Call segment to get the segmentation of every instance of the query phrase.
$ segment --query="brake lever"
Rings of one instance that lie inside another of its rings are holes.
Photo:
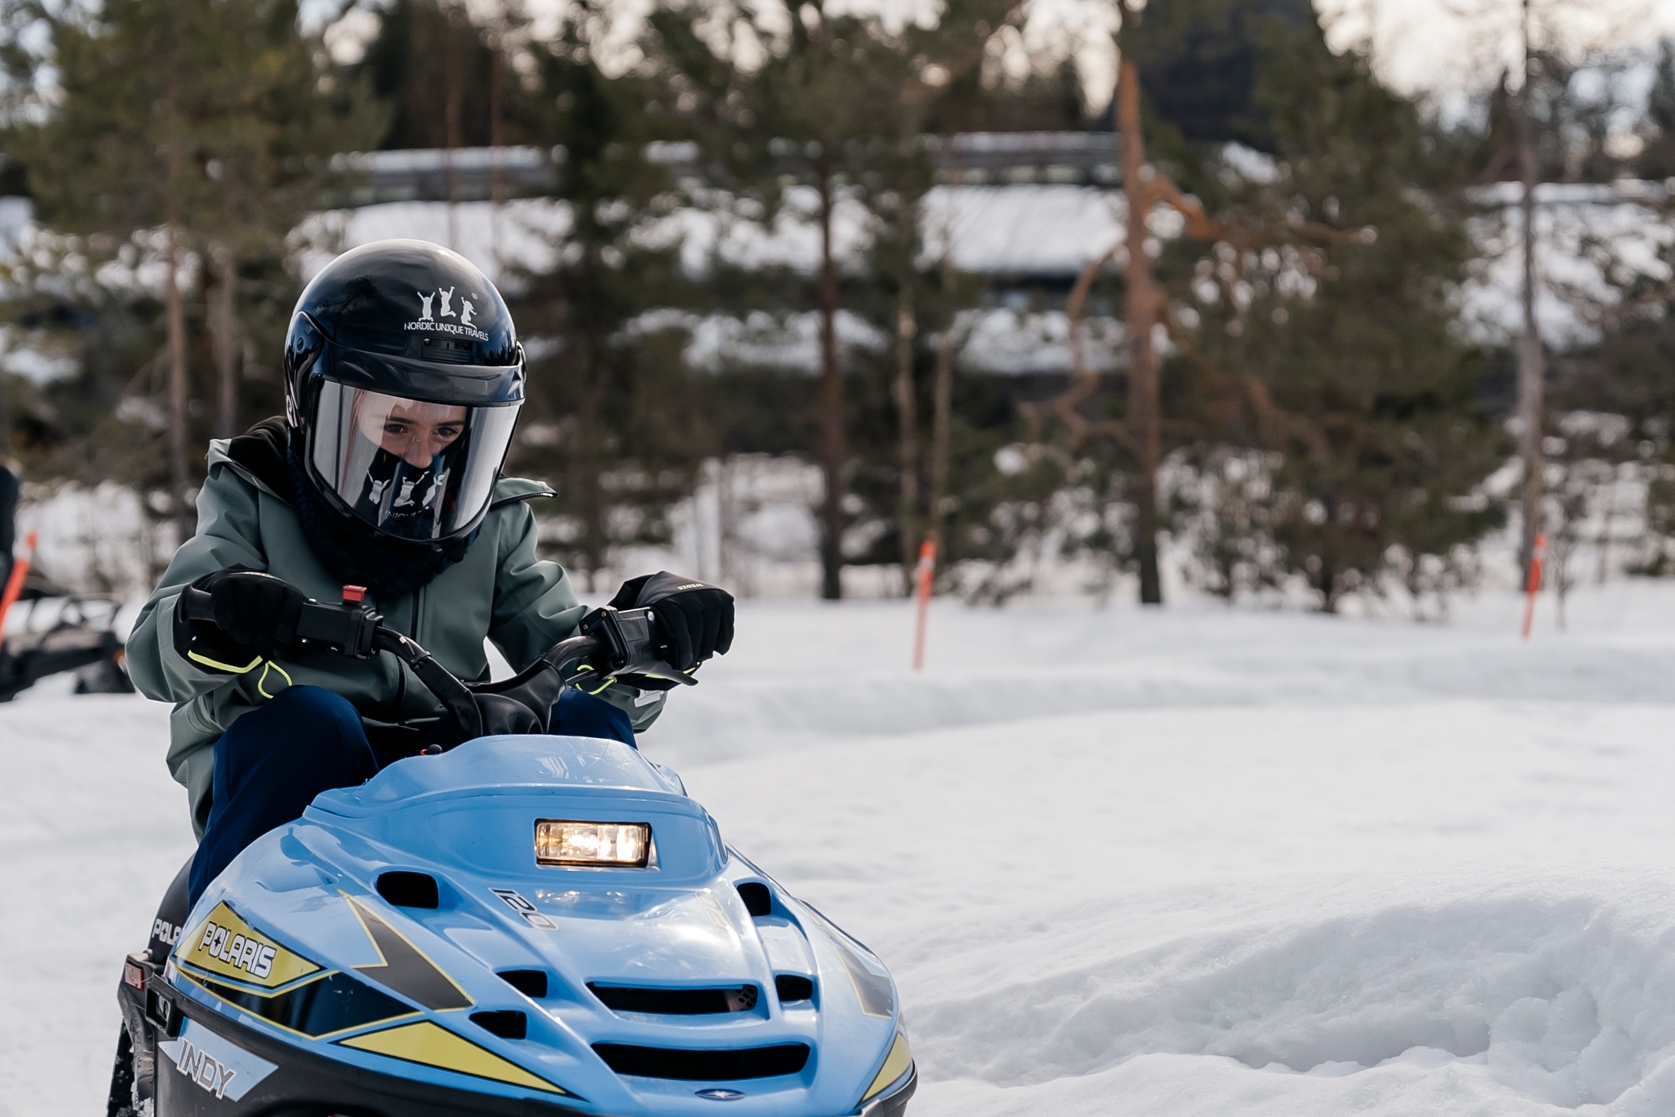
[[[621,609],[606,605],[584,618],[580,631],[604,640],[607,671],[603,673],[607,678],[625,674],[636,674],[689,686],[696,685],[698,680],[667,663],[658,653],[655,617],[649,608]]]

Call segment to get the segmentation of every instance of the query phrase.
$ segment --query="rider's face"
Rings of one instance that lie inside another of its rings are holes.
[[[359,426],[363,435],[414,467],[422,468],[430,466],[435,458],[460,437],[464,430],[466,411],[465,407],[408,400],[369,391],[363,398],[360,410]]]

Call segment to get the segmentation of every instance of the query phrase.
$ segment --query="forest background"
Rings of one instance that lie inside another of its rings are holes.
[[[578,3],[536,13],[515,3],[397,0],[301,13],[289,0],[3,0],[0,55],[5,67],[2,193],[32,206],[4,256],[0,437],[39,497],[67,486],[122,485],[156,528],[141,548],[153,568],[187,530],[205,444],[282,409],[277,351],[309,260],[332,250],[330,213],[358,189],[366,151],[533,152],[553,168],[544,184],[495,170],[492,204],[515,238],[546,249],[501,269],[531,359],[530,398],[507,469],[548,479],[561,495],[543,515],[543,545],[587,584],[610,585],[633,555],[668,545],[699,494],[737,494],[730,467],[788,476],[811,530],[808,593],[905,592],[923,542],[938,544],[937,587],[985,602],[1044,588],[1049,569],[1085,592],[1160,601],[1169,586],[1336,610],[1347,601],[1387,600],[1427,617],[1482,577],[1485,546],[1523,532],[1517,331],[1487,327],[1468,291],[1495,283],[1525,175],[1539,182],[1549,230],[1578,206],[1617,215],[1627,238],[1580,225],[1561,241],[1590,278],[1553,266],[1541,297],[1563,302],[1577,328],[1545,339],[1539,504],[1559,589],[1583,575],[1580,562],[1652,577],[1675,566],[1675,47],[1601,49],[1535,33],[1529,59],[1476,93],[1441,101],[1390,87],[1363,44],[1331,44],[1308,0],[1156,0],[1137,11],[1113,2],[1107,27],[1123,65],[1100,87],[1066,50],[1031,50],[1020,0],[947,0],[939,12],[903,20],[820,4]],[[998,278],[959,263],[984,228],[950,223],[950,152],[980,136],[1093,136],[1112,153],[1079,276]],[[1020,351],[1061,355],[998,373],[982,356],[998,339]],[[721,530],[714,576],[725,578],[739,541]]]

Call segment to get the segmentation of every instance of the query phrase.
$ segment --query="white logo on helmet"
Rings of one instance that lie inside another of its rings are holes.
[[[476,309],[470,298],[461,296],[459,311],[454,310],[453,302],[457,286],[428,292],[414,292],[420,303],[420,317],[404,324],[404,329],[441,333],[488,342],[488,335],[472,324]],[[441,321],[450,318],[457,318],[458,322]]]

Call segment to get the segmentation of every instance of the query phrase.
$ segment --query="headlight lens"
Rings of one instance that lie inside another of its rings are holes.
[[[544,865],[595,867],[644,868],[648,863],[650,848],[650,826],[645,823],[611,823],[553,820],[539,820],[536,825],[535,843],[537,862]]]

